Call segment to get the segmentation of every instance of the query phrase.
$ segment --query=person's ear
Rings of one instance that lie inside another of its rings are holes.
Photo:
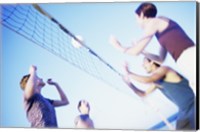
[[[144,19],[144,13],[142,11],[140,14],[140,18]]]
[[[151,67],[154,63],[154,61],[150,61],[150,62]]]

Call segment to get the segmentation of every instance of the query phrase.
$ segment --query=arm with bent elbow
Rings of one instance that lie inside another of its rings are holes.
[[[154,35],[151,35],[144,37],[138,41],[131,47],[123,47],[119,41],[113,36],[110,37],[110,42],[112,45],[114,47],[121,52],[131,55],[139,55],[141,52],[142,54],[142,52],[151,40],[153,36]]]
[[[36,83],[37,79],[37,75],[36,70],[37,70],[36,66],[32,66],[34,65],[30,66],[29,71],[30,76],[26,84],[24,92],[25,99],[27,99],[31,98],[34,93],[37,86],[36,85],[37,81]]]
[[[152,83],[149,88],[145,91],[143,91],[138,88],[134,85],[132,83],[129,79],[129,77],[125,76],[124,75],[123,79],[125,83],[130,87],[128,88],[132,88],[130,89],[134,91],[133,92],[137,94],[138,96],[143,97],[144,97],[151,93],[158,87],[160,86],[157,85]]]
[[[52,81],[52,79],[48,79],[47,83],[51,85],[54,85],[56,87],[61,99],[62,100],[55,100],[53,101],[53,105],[57,107],[58,106],[68,105],[69,103],[67,96],[65,94],[61,88],[57,83]]]
[[[148,76],[144,76],[136,74],[130,71],[128,67],[128,64],[125,64],[124,69],[128,77],[137,81],[141,83],[153,83],[158,80],[159,80],[164,77],[167,73],[168,72],[168,68],[163,66],[159,67],[154,73]]]

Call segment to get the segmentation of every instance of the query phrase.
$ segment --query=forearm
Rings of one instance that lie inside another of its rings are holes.
[[[139,89],[134,85],[130,82],[126,82],[126,83],[133,91],[135,93],[138,95],[144,97],[142,96],[146,96],[146,92],[143,91]]]
[[[60,86],[56,83],[53,85],[56,87],[61,99],[61,101],[67,104],[69,104],[69,103],[68,99],[63,91]]]
[[[32,72],[31,71],[30,76],[27,82],[26,87],[24,93],[25,91],[25,96],[28,100],[33,94],[36,86],[37,75],[35,70],[34,72]]]
[[[125,48],[124,48],[123,52],[128,54],[131,55],[139,55],[141,52],[142,54],[142,52],[146,47],[150,41],[152,37],[150,36],[146,36],[148,37],[145,37],[140,40],[135,44],[134,45],[133,47]]]
[[[153,82],[153,79],[152,81],[150,77],[149,77],[138,75],[134,73],[130,72],[129,71],[128,77],[137,81],[141,83],[149,83]]]

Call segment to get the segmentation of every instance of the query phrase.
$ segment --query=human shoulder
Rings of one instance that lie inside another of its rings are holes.
[[[166,17],[161,16],[157,16],[159,17],[151,18],[151,19],[147,25],[149,25],[146,27],[151,28],[149,27],[153,28],[158,29],[163,25],[167,25],[169,23],[170,19]]]
[[[162,32],[168,28],[166,27],[168,27],[171,20],[169,18],[161,16],[159,16],[158,18],[157,16],[156,22],[157,20],[158,32]]]
[[[158,30],[159,28],[158,24],[159,26],[159,20],[156,18],[150,18],[144,29],[144,33],[147,35],[154,35]]]
[[[166,82],[170,82],[177,83],[181,81],[182,80],[182,76],[176,71],[173,69],[169,67],[169,69],[166,75],[165,80]]]
[[[45,98],[44,96],[45,101],[46,100],[51,104],[53,104],[54,100],[53,99]]]
[[[159,72],[163,71],[168,72],[171,68],[167,66],[161,65],[163,66],[161,66],[154,72]]]
[[[160,66],[160,67],[156,69],[150,77],[153,82],[157,81],[161,79],[167,75],[169,71],[169,67],[165,66]]]
[[[32,100],[36,98],[42,97],[42,95],[38,93],[34,93],[31,97],[30,95],[30,98],[26,98],[25,94],[23,95],[24,101],[27,101]]]

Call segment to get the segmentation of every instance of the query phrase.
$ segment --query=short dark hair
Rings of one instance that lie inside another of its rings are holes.
[[[78,104],[77,108],[80,112],[80,109],[79,109],[81,106],[83,100],[80,100]],[[88,104],[87,106],[90,112],[90,105]]]
[[[28,80],[30,76],[30,74],[26,74],[28,75],[24,75],[21,80],[20,82],[20,86],[22,90],[24,90],[26,86]]]
[[[136,12],[140,17],[141,13],[143,13],[145,17],[149,18],[150,17],[155,17],[157,13],[157,9],[155,5],[154,4],[145,2],[146,3],[143,3],[135,10],[135,14]]]
[[[79,111],[79,109],[81,105],[82,100],[80,100],[78,104],[77,108]]]

